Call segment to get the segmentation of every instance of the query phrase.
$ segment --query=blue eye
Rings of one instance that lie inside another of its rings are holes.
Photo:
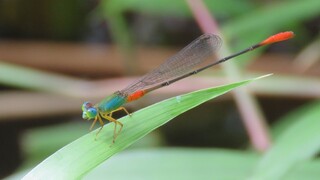
[[[87,117],[90,119],[94,119],[97,115],[97,109],[93,107],[91,108],[89,108],[86,112]]]

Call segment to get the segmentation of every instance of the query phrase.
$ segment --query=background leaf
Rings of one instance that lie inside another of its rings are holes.
[[[122,180],[130,178],[131,179],[157,179],[161,180],[166,179],[182,179],[186,180],[203,179],[243,180],[248,179],[260,157],[262,157],[257,154],[241,151],[222,149],[215,149],[177,148],[159,148],[161,149],[138,150],[132,150],[124,152],[105,162],[89,173],[84,179],[93,179],[97,180],[106,178],[113,179]],[[301,165],[295,168],[287,175],[282,179],[287,180],[297,180],[301,179],[316,180],[320,175],[320,160],[314,160],[301,163]]]
[[[303,108],[299,111],[294,112],[281,120],[279,121],[288,122],[293,122],[290,126],[286,128],[282,128],[283,132],[281,133],[277,132],[279,135],[272,147],[263,157],[257,167],[254,174],[253,179],[280,179],[290,169],[298,163],[309,159],[313,156],[319,151],[320,147],[320,133],[319,129],[320,125],[320,102],[315,103]]]

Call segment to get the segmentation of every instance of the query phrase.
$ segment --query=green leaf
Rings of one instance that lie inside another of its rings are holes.
[[[316,102],[310,103],[309,104],[302,106],[278,120],[272,127],[271,133],[273,138],[276,139],[280,136],[292,125],[296,123],[302,119],[304,119],[305,116],[310,110],[320,108],[320,101]],[[318,118],[320,119],[320,115]],[[316,116],[315,118],[317,118]]]
[[[259,157],[257,154],[232,150],[220,149],[207,149],[185,148],[160,148],[158,149],[132,150],[124,152],[116,156],[105,162],[85,176],[84,179],[90,180],[91,179],[114,179],[118,180],[133,179],[141,179],[164,180],[168,179],[187,180],[203,180],[208,179],[219,180],[223,179],[236,180],[246,179],[250,174]]]
[[[248,180],[254,168],[260,157],[258,154],[235,150],[219,149],[207,149],[185,148],[160,148],[162,149],[133,150],[124,152],[116,156],[105,162],[85,176],[84,179],[96,179],[94,180],[107,179],[125,180],[130,179],[156,179],[160,180],[173,179],[193,180],[197,179],[238,180]],[[299,180],[303,179],[314,180],[319,179],[320,173],[320,162],[319,159],[301,163],[301,164],[290,171],[282,180]]]
[[[117,139],[116,143],[111,146],[114,125],[110,123],[106,125],[99,135],[99,137],[96,141],[94,140],[97,130],[90,133],[84,136],[64,147],[46,159],[25,176],[26,179],[42,179],[53,176],[57,179],[75,179],[81,177],[113,155],[121,151],[135,142],[150,132],[169,121],[180,114],[190,109],[227,92],[235,88],[266,76],[262,76],[262,77],[218,87],[201,90],[187,94],[171,98],[155,104],[133,113],[131,117],[127,116],[118,120],[124,124],[124,128],[123,130]]]
[[[136,149],[123,152],[107,161],[104,162],[92,171],[86,175],[83,179],[93,179],[97,180],[102,179],[117,179],[115,180],[128,179],[182,179],[186,180],[191,179],[226,179],[235,180],[248,179],[260,157],[257,153],[223,149],[216,149],[176,148],[154,148],[152,149]],[[320,159],[310,161],[302,162],[283,177],[283,180],[299,180],[303,179],[314,180],[318,180],[320,175]],[[20,171],[5,179],[21,179],[28,171]]]
[[[320,147],[320,133],[319,129],[320,125],[320,103],[317,102],[289,115],[280,121],[290,122],[292,123],[289,127],[281,129],[285,131],[281,133],[277,132],[278,137],[274,143],[272,147],[264,156],[258,165],[256,169],[254,174],[253,179],[280,179],[294,166],[301,162],[311,158],[313,156],[319,151]]]

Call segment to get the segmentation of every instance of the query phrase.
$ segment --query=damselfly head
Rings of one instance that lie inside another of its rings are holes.
[[[85,102],[84,104],[83,102],[82,109],[83,113],[82,114],[82,118],[86,120],[90,120],[95,119],[98,113],[97,109],[89,102]]]

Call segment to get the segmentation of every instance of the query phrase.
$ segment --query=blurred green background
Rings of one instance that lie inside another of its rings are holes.
[[[189,170],[203,169],[203,178],[208,178],[207,172],[216,172],[216,179],[244,179],[249,176],[291,179],[317,179],[320,175],[318,171],[319,161],[317,157],[320,146],[320,103],[320,50],[320,0],[288,0],[282,1],[242,0],[205,0],[204,4],[217,24],[224,41],[230,52],[236,52],[258,42],[275,33],[290,30],[296,33],[295,39],[269,46],[241,56],[236,62],[236,67],[241,73],[240,80],[263,74],[275,73],[272,77],[254,83],[248,87],[248,93],[254,99],[257,112],[252,113],[262,114],[260,119],[249,121],[244,120],[243,112],[250,111],[246,106],[246,102],[236,101],[232,94],[225,95],[191,110],[151,133],[124,152],[117,155],[89,174],[88,179],[120,178],[164,179],[176,176],[180,179],[198,177]],[[56,0],[0,0],[0,144],[0,177],[19,178],[19,174],[23,174],[60,148],[87,133],[91,124],[81,119],[81,103],[88,100],[97,102],[106,96],[129,85],[133,80],[154,68],[204,32],[198,26],[199,20],[195,20],[190,1],[151,0],[72,0],[68,1]],[[218,67],[154,92],[138,101],[128,104],[128,109],[132,112],[169,97],[204,88],[228,83],[228,76],[224,68]],[[255,123],[256,120],[267,132],[249,133],[247,127]],[[269,139],[270,144],[260,150],[253,141],[254,137],[258,140]],[[163,166],[161,157],[169,159],[165,163],[173,167],[172,172],[165,175],[161,171],[171,171],[168,167]],[[145,157],[150,157],[141,161],[141,169],[132,166]],[[184,169],[185,163],[195,164]],[[115,113],[117,118],[125,114]]]

